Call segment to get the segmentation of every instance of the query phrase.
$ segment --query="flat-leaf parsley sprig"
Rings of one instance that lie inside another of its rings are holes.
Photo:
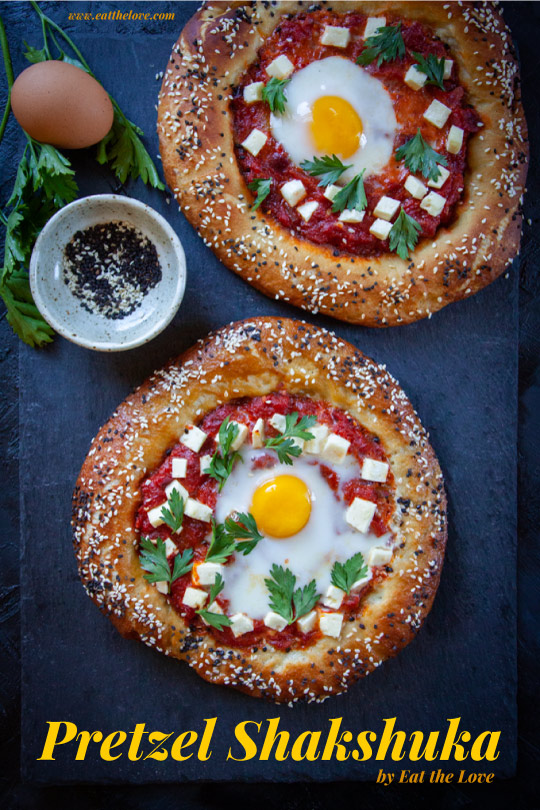
[[[203,608],[198,610],[197,614],[201,616],[208,624],[220,630],[231,625],[231,621],[229,617],[223,614],[215,613]],[[211,588],[208,601],[209,606],[212,605],[219,594],[223,590],[224,582],[221,574],[217,574],[214,583]]]
[[[401,31],[401,21],[394,26],[385,26],[378,28],[375,34],[366,39],[364,49],[356,60],[358,64],[365,66],[371,64],[376,58],[378,68],[384,61],[392,61],[405,56],[405,46]]]
[[[266,439],[265,444],[267,448],[274,449],[277,453],[279,462],[289,465],[293,463],[293,458],[299,457],[302,451],[295,439],[310,440],[314,438],[313,434],[309,432],[309,428],[313,426],[316,422],[316,416],[312,415],[308,415],[304,416],[299,419],[299,415],[296,411],[285,416],[285,430],[278,436]]]
[[[218,488],[221,493],[224,484],[231,473],[236,460],[242,460],[239,453],[231,450],[231,446],[238,435],[239,429],[237,425],[231,422],[229,417],[226,417],[219,428],[218,437],[218,446],[212,457],[209,466],[203,471],[216,480],[220,486]]]
[[[205,562],[224,563],[236,550],[247,556],[263,538],[258,529],[255,519],[251,513],[239,513],[234,517],[227,518],[223,524],[219,524],[213,519],[211,541],[205,558]]]
[[[272,179],[268,178],[259,178],[248,184],[248,188],[256,194],[256,198],[254,202],[251,206],[251,210],[256,210],[271,192]]]
[[[262,99],[267,102],[272,112],[276,112],[283,113],[285,110],[286,98],[285,93],[285,89],[291,79],[279,79],[276,77],[272,77],[262,89]]]
[[[389,242],[390,250],[396,252],[400,258],[406,261],[409,257],[409,252],[414,249],[418,241],[419,236],[422,230],[421,225],[402,208],[389,233]]]
[[[162,509],[161,516],[166,525],[170,528],[173,533],[178,533],[182,526],[184,514],[184,502],[177,489],[173,489],[166,505]]]
[[[346,186],[337,193],[333,200],[332,212],[339,212],[345,210],[355,210],[362,212],[367,206],[367,200],[363,181],[364,169],[355,176]]]
[[[366,564],[362,553],[358,552],[343,563],[335,561],[331,573],[331,583],[349,595],[351,589],[355,582],[366,577],[368,572],[368,568]]]
[[[416,68],[427,76],[426,85],[432,84],[443,90],[445,89],[443,81],[445,61],[444,57],[439,58],[433,54],[428,54],[426,58],[420,53],[411,51],[417,63]]]
[[[319,186],[324,187],[336,183],[344,172],[348,169],[352,168],[352,164],[344,165],[340,159],[334,154],[331,156],[325,155],[320,158],[314,156],[312,161],[307,160],[303,161],[300,165],[306,172],[315,177],[319,177]]]
[[[413,173],[421,172],[425,178],[435,181],[439,178],[441,172],[438,165],[447,166],[447,158],[437,153],[424,139],[418,127],[416,135],[396,150],[395,156],[396,160],[403,160],[407,168]]]
[[[148,537],[141,537],[140,566],[147,572],[143,576],[150,584],[163,581],[167,583],[169,593],[171,584],[192,569],[193,549],[185,549],[182,553],[175,556],[172,571],[167,559],[166,544],[161,538],[157,538],[155,545]]]
[[[296,582],[296,576],[287,568],[273,564],[270,573],[270,578],[265,579],[265,583],[270,593],[269,607],[286,620],[289,625],[312,609],[321,597],[317,590],[315,579],[302,588],[295,588]]]

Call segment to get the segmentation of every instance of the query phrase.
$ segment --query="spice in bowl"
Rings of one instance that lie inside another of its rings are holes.
[[[100,224],[77,231],[64,250],[64,280],[73,295],[79,299],[84,309],[112,320],[125,317],[134,311],[141,303],[146,294],[162,280],[162,270],[155,245],[138,229],[126,222],[114,221]]]

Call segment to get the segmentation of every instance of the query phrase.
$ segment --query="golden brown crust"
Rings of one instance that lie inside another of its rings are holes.
[[[261,44],[285,15],[307,10],[312,6],[301,2],[206,4],[188,21],[172,54],[159,96],[158,129],[165,176],[185,215],[224,264],[269,296],[280,298],[312,312],[322,311],[339,319],[371,326],[387,326],[414,321],[432,314],[447,304],[473,294],[499,276],[518,252],[521,226],[520,204],[525,183],[528,155],[526,124],[520,99],[518,69],[509,32],[499,13],[488,3],[385,2],[385,11],[427,24],[451,49],[470,101],[486,125],[469,143],[465,196],[450,227],[440,227],[434,240],[424,240],[406,263],[394,254],[368,259],[340,254],[297,237],[269,216],[248,210],[251,199],[235,158],[229,102],[232,87],[255,57]],[[380,2],[334,2],[330,7],[336,11],[359,9],[373,15],[381,12]]]
[[[73,511],[74,540],[81,579],[94,602],[108,615],[123,635],[139,639],[170,656],[186,660],[205,679],[278,701],[317,700],[342,691],[411,641],[431,607],[439,580],[446,540],[446,501],[440,468],[414,410],[395,380],[381,367],[334,334],[299,321],[276,318],[255,318],[220,329],[150,378],[124,402],[95,438],[81,471],[74,494]],[[396,551],[387,577],[372,588],[353,620],[345,623],[339,640],[323,637],[307,650],[280,651],[269,646],[256,650],[219,647],[212,634],[192,631],[163,595],[142,577],[134,519],[141,500],[140,485],[146,475],[160,464],[166,451],[176,443],[186,425],[195,422],[218,405],[241,396],[260,396],[282,387],[292,393],[322,399],[351,413],[363,426],[380,437],[396,483],[396,509],[391,525],[396,537]]]

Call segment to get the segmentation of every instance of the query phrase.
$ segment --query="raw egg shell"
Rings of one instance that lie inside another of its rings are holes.
[[[110,98],[102,86],[84,70],[65,62],[53,60],[31,65],[18,76],[12,87],[11,102],[13,112],[21,127],[35,140],[61,148],[78,149],[90,146],[100,141],[109,131],[112,125],[114,112]]]

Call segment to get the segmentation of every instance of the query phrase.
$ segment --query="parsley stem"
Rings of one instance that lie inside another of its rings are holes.
[[[5,131],[11,108],[11,90],[14,80],[12,64],[10,56],[9,47],[4,25],[1,16],[0,18],[0,43],[2,50],[5,71],[8,85],[7,92],[7,97],[6,104],[0,125],[0,141],[1,143]]]
[[[42,21],[42,25],[46,24],[47,25],[58,33],[59,33],[71,48],[85,69],[90,75],[94,76],[88,64],[80,51],[71,39],[56,22],[46,15],[44,14],[35,0],[29,0],[32,6]],[[46,34],[44,34],[45,46],[48,53]]]

